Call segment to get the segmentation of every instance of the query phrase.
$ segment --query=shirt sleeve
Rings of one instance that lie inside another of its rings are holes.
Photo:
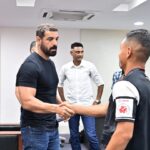
[[[65,71],[65,67],[63,66],[60,71],[59,76],[59,80],[58,87],[63,87],[64,86],[64,82],[66,78]]]
[[[90,74],[92,79],[95,83],[97,86],[104,85],[104,82],[101,76],[97,70],[94,64],[92,64],[90,70]]]
[[[115,116],[115,120],[118,121],[122,121],[126,120],[130,121],[134,121],[135,119],[137,105],[139,104],[140,96],[139,98],[139,93],[137,89],[133,84],[128,81],[120,81],[116,83],[113,88],[113,100],[114,100],[116,105]]]
[[[31,87],[36,88],[37,86],[38,75],[37,66],[32,62],[25,62],[20,68],[18,72],[16,82],[16,86],[20,86]]]

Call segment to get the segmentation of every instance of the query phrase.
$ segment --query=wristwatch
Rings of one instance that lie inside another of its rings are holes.
[[[100,104],[101,102],[101,101],[97,99],[96,101],[95,99],[96,104]]]

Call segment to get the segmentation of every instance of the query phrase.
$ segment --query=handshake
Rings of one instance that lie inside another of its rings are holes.
[[[94,104],[89,106],[86,106],[78,104],[71,104],[67,102],[64,102],[58,105],[58,107],[60,112],[58,114],[61,118],[61,122],[62,120],[62,119],[67,121],[68,120],[75,114],[85,115],[90,116],[98,117],[102,117],[106,116],[107,111],[108,107],[108,103],[97,105]]]
[[[75,113],[75,112],[72,107],[74,106],[67,102],[62,102],[62,103],[58,105],[56,113],[56,119],[58,122],[63,121],[68,121]]]
[[[66,121],[70,119],[73,115],[78,114],[90,116],[99,117],[104,117],[106,115],[108,107],[108,103],[97,105],[94,104],[89,106],[86,106],[78,104],[71,104],[67,102],[62,102],[61,104],[57,105],[58,111],[55,112],[59,115],[58,120],[58,122],[63,120]]]

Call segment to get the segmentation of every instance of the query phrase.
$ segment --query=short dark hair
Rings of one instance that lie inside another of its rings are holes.
[[[32,48],[36,46],[36,41],[32,41],[30,45],[30,53],[32,50]]]
[[[140,60],[141,58],[141,60],[146,62],[148,59],[150,55],[150,32],[148,30],[144,29],[135,29],[137,30],[133,30],[126,34],[128,35],[126,35],[127,41],[135,41],[141,45],[141,48],[139,50],[139,54],[138,56]]]
[[[48,31],[52,31],[56,32],[59,30],[53,25],[47,24],[43,24],[39,26],[38,25],[36,32],[36,36],[40,36],[38,37],[43,38],[45,36],[45,32]]]
[[[83,44],[78,42],[75,42],[71,44],[71,49],[74,49],[74,47],[82,47],[83,49]]]

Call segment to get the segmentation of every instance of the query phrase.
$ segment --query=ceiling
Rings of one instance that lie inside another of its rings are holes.
[[[142,4],[129,11],[125,12],[117,12],[111,11],[118,5],[122,3],[126,3],[133,0],[36,0],[35,2],[35,6],[33,7],[17,7],[16,4],[16,0],[0,0],[0,27],[34,27],[42,23],[50,23],[54,24],[58,27],[67,28],[81,28],[104,29],[132,29],[136,27],[132,24],[137,21],[143,21],[144,25],[139,28],[145,28],[150,29],[150,23],[149,14],[148,16],[150,9],[150,0],[148,0]],[[54,11],[62,10],[77,11],[84,11],[89,12],[95,15],[94,17],[89,20],[73,21],[55,21],[51,19],[46,19],[42,18],[42,14],[43,10]]]

